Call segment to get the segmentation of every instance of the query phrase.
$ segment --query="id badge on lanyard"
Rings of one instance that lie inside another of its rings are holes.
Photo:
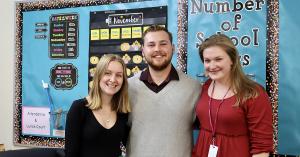
[[[209,148],[208,157],[217,157],[218,147],[213,144],[211,144]]]
[[[228,93],[230,89],[230,86],[228,89],[222,99],[222,100],[217,108],[214,124],[213,125],[212,118],[211,107],[212,97],[214,92],[215,84],[215,80],[213,83],[213,87],[212,91],[211,96],[208,103],[209,109],[209,120],[212,131],[212,143],[209,148],[208,157],[217,157],[218,147],[217,145],[216,147],[215,141],[216,129],[217,125],[218,113],[221,106],[224,101],[226,96]]]

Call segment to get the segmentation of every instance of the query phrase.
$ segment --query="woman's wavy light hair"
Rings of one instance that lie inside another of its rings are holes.
[[[234,92],[235,93],[237,97],[237,101],[236,102],[233,106],[239,106],[239,105],[244,103],[248,99],[257,97],[259,93],[258,92],[258,88],[259,84],[258,84],[246,76],[243,71],[240,63],[238,50],[237,49],[231,39],[227,36],[223,34],[215,34],[206,39],[200,46],[199,49],[199,54],[202,62],[204,61],[203,56],[203,52],[205,49],[213,46],[217,46],[223,49],[227,54],[230,58],[232,62],[230,77],[231,88],[233,88]]]
[[[93,79],[92,85],[89,92],[88,101],[87,107],[88,107],[92,110],[102,108],[101,91],[100,85],[100,81],[108,67],[109,63],[113,61],[116,61],[122,64],[123,70],[123,83],[119,91],[113,96],[112,101],[112,110],[122,113],[127,113],[131,111],[128,94],[128,84],[126,70],[126,66],[124,62],[120,56],[111,54],[104,54],[100,59],[100,60],[97,65],[96,68]]]

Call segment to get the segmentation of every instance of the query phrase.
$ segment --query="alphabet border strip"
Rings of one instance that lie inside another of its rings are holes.
[[[177,68],[181,70],[186,73],[187,71],[187,50],[188,28],[188,0],[179,0],[177,1],[178,5],[178,13],[177,18],[178,16],[177,27],[178,28],[177,35],[178,40],[177,43],[178,47],[177,60]]]
[[[271,101],[273,112],[273,140],[274,144],[273,146],[274,154],[277,154],[278,148],[278,88],[279,84],[278,80],[279,70],[279,0],[267,0],[267,43],[266,64],[266,89],[269,95]]]

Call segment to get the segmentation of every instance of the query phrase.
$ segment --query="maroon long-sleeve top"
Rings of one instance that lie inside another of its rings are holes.
[[[263,152],[272,152],[273,146],[272,112],[272,108],[267,94],[263,88],[259,88],[259,96],[248,100],[239,107],[232,107],[236,100],[236,95],[225,99],[221,105],[219,111],[216,126],[216,144],[218,147],[217,157],[250,157],[251,155]],[[200,132],[195,146],[193,150],[193,157],[207,157],[210,144],[212,143],[212,131],[209,119],[209,107],[208,103],[210,98],[208,94],[208,88],[211,80],[208,80],[203,87],[202,93],[197,104],[196,109],[197,118],[199,118],[200,124]],[[222,100],[214,99],[212,97],[211,105],[212,121],[214,122],[216,115],[216,111]]]

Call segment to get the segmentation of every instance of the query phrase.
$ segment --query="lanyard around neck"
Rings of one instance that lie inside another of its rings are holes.
[[[216,114],[214,122],[214,124],[213,126],[212,120],[211,105],[213,95],[215,87],[215,81],[213,81],[213,87],[210,98],[208,103],[209,107],[209,118],[210,124],[212,131],[212,141],[214,145],[215,139],[216,129],[218,114],[219,110],[221,106],[224,101],[224,100],[230,89],[230,86],[228,89],[222,99],[220,103],[217,108]]]

